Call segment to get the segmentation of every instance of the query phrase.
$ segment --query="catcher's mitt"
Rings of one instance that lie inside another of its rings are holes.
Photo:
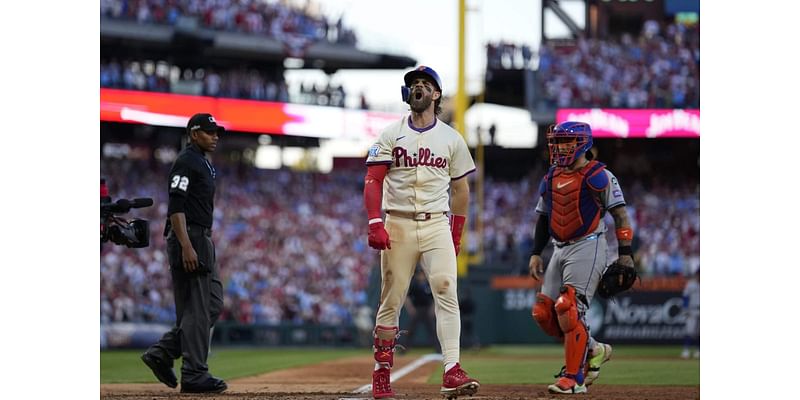
[[[598,286],[597,293],[600,297],[607,299],[612,297],[631,288],[638,277],[638,275],[635,268],[622,265],[615,262],[606,269],[601,278]]]

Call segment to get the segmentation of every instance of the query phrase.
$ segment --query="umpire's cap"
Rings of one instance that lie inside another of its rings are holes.
[[[190,133],[195,130],[202,130],[206,132],[216,132],[220,134],[225,132],[225,128],[217,124],[216,121],[212,115],[208,113],[199,113],[192,116],[189,120],[187,127],[187,133]]]
[[[421,77],[429,79],[433,81],[438,90],[438,91],[442,92],[442,84],[438,74],[431,68],[423,65],[422,65],[405,74],[404,80],[406,87],[410,87],[414,79]]]

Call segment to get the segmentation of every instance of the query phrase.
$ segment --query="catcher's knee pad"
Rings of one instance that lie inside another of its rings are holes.
[[[570,285],[563,285],[560,290],[561,294],[554,305],[555,310],[557,314],[558,322],[561,329],[564,333],[570,332],[576,328],[579,319],[578,315],[577,300],[575,289]]]
[[[373,348],[375,361],[379,363],[385,363],[392,367],[393,365],[393,357],[397,338],[399,330],[396,326],[393,327],[377,325],[374,331],[374,339]]]
[[[583,383],[583,364],[585,359],[589,338],[588,331],[584,323],[579,316],[577,305],[577,296],[574,288],[570,285],[566,285],[561,287],[561,294],[555,304],[555,309],[558,315],[558,322],[560,327],[564,333],[564,338],[566,373],[570,375],[580,383]]]
[[[554,306],[555,302],[549,297],[539,292],[536,297],[536,301],[532,309],[532,316],[543,331],[547,334],[554,337],[559,337],[563,334],[559,326]]]

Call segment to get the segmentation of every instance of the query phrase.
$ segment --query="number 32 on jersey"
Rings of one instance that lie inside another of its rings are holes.
[[[172,176],[172,181],[170,187],[173,188],[177,188],[181,190],[186,191],[188,187],[189,181],[188,177],[177,175]]]

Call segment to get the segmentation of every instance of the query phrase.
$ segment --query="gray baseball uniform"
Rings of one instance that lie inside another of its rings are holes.
[[[686,335],[693,338],[699,337],[700,333],[700,282],[694,279],[692,279],[687,282],[683,292],[683,296],[686,300],[688,304],[686,306],[687,314],[686,327]]]
[[[565,242],[559,242],[553,238],[554,251],[546,269],[541,292],[552,299],[558,298],[561,285],[572,285],[578,294],[585,296],[586,304],[578,302],[579,312],[586,312],[593,297],[603,271],[608,263],[606,252],[608,247],[605,235],[607,228],[601,217],[596,227],[592,232],[580,238]],[[609,183],[603,191],[599,193],[599,199],[603,212],[617,206],[626,204],[617,178],[606,168],[604,171],[608,178]],[[551,214],[550,204],[541,196],[535,210],[540,214]]]

